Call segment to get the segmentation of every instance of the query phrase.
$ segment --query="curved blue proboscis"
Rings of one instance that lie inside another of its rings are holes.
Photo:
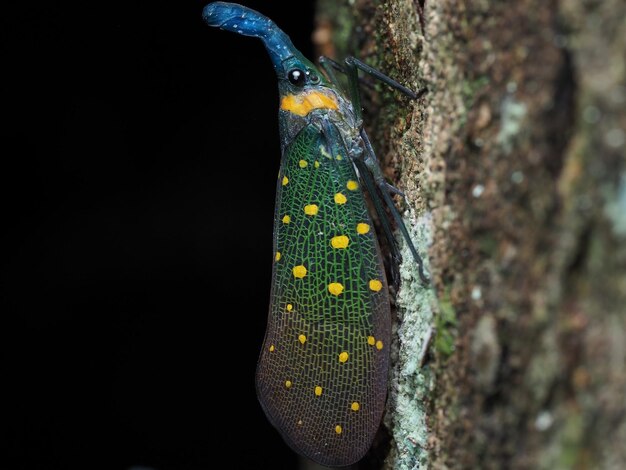
[[[223,2],[214,2],[205,6],[203,10],[203,19],[210,26],[245,35],[260,38],[264,43],[277,72],[283,71],[283,62],[293,56],[299,54],[289,38],[273,21],[257,12],[241,5]]]

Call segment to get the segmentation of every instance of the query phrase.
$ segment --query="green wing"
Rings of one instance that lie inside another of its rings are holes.
[[[379,248],[363,194],[352,164],[342,145],[327,141],[315,125],[304,127],[284,153],[278,183],[274,231],[274,262],[270,305],[266,335],[257,370],[257,392],[261,403],[270,420],[294,450],[322,464],[333,466],[348,465],[360,459],[368,449],[378,428],[385,405],[389,357],[390,329],[388,290]]]

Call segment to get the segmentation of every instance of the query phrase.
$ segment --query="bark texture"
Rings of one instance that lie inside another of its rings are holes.
[[[626,4],[619,0],[497,1],[320,0],[315,39],[322,53],[341,58],[351,53],[416,90],[428,86],[429,94],[414,104],[381,87],[365,95],[366,123],[388,175],[406,195],[406,217],[420,251],[428,258],[432,288],[421,289],[412,266],[403,266],[400,292],[394,372],[386,422],[392,444],[379,446],[370,462],[372,468],[620,469],[626,467],[626,71]],[[425,364],[420,368],[420,354],[429,338],[429,325],[434,329]]]

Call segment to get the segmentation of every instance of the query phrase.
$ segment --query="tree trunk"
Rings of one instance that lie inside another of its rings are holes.
[[[397,298],[398,310],[393,375],[385,424],[391,434],[391,445],[384,450],[384,468],[547,468],[626,468],[626,98],[626,4],[618,0],[584,0],[501,2],[492,1],[320,0],[316,38],[321,53],[343,57],[349,52],[415,89],[427,86],[428,93],[415,103],[381,87],[365,96],[367,126],[389,177],[406,195],[406,220],[425,259],[432,281],[429,289],[421,288],[410,256],[402,268],[402,282]],[[426,345],[430,345],[423,364],[420,360]]]

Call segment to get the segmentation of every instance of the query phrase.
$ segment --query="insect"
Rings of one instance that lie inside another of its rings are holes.
[[[294,47],[289,37],[268,18],[253,10],[234,3],[214,2],[204,7],[203,18],[208,25],[262,39],[278,76],[280,133],[282,157],[277,185],[274,226],[272,283],[267,329],[256,372],[256,383],[258,398],[268,418],[295,451],[326,466],[346,466],[359,460],[368,450],[380,423],[386,399],[391,329],[389,297],[383,261],[364,195],[364,187],[371,194],[377,211],[384,215],[386,204],[409,243],[408,234],[395,208],[370,143],[362,127],[357,68],[361,69],[413,98],[420,96],[352,57],[343,66],[327,58],[321,61],[326,77]],[[336,81],[335,71],[347,73],[349,83],[348,95],[343,92]],[[424,282],[422,263],[414,247],[410,244]],[[388,236],[393,239],[388,223],[383,225]]]

